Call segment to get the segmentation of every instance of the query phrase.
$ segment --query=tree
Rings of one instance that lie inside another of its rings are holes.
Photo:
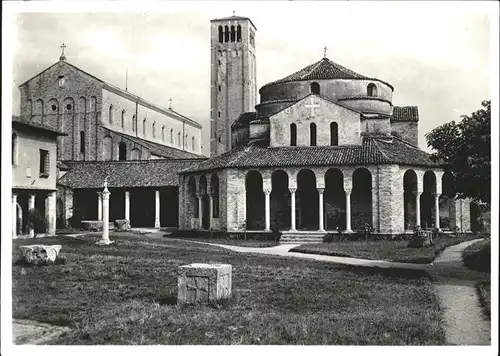
[[[469,115],[461,115],[462,120],[458,123],[454,121],[445,124],[434,129],[425,136],[428,145],[436,151],[433,155],[433,159],[442,161],[454,176],[457,198],[471,198],[486,203],[490,203],[491,187],[491,101],[482,101],[482,108]]]

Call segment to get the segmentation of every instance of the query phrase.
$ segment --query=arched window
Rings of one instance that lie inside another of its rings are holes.
[[[18,149],[18,140],[17,135],[18,134],[14,133],[12,135],[12,165],[17,165]]]
[[[170,129],[170,143],[173,144],[173,129]]]
[[[165,126],[162,126],[162,135],[161,133],[162,137],[162,141],[165,141]]]
[[[147,135],[146,134],[146,120],[144,117],[143,122],[143,136]]]
[[[237,28],[237,42],[241,42],[242,40],[242,38],[241,25],[238,25]]]
[[[317,144],[317,135],[316,125],[315,123],[311,123],[310,126],[310,145],[312,146],[316,146]]]
[[[153,122],[152,127],[152,134],[153,138],[156,138],[156,124],[157,123]]]
[[[84,131],[80,131],[80,153],[84,154],[85,152],[85,133]]]
[[[224,29],[224,42],[228,42],[229,40],[229,27],[226,25]]]
[[[140,153],[141,153],[139,149],[138,148],[134,148],[131,152],[131,160],[139,160],[140,158]]]
[[[236,40],[236,36],[235,27],[233,26],[231,26],[231,42],[235,42]]]
[[[122,110],[121,115],[121,127],[124,128],[125,122],[125,110]]]
[[[192,149],[194,152],[195,148],[195,137],[193,136],[191,140],[192,145]]]
[[[296,124],[292,123],[290,126],[290,146],[296,146],[297,144],[297,129]]]
[[[376,97],[377,95],[377,86],[373,83],[369,83],[367,87],[367,95],[369,96]]]
[[[30,99],[27,100],[26,109],[26,113],[28,118],[31,119],[32,115],[33,107],[32,100]]]
[[[331,145],[332,146],[338,146],[338,125],[336,122],[332,122],[330,126]]]
[[[136,128],[136,117],[135,113],[132,117],[132,131],[135,132]]]
[[[218,26],[218,37],[219,43],[223,43],[223,30],[222,26]]]
[[[102,141],[103,155],[103,159],[104,161],[108,161],[112,160],[112,140],[111,136],[105,136]]]
[[[320,85],[316,82],[314,82],[310,84],[310,92],[316,94],[320,94]]]
[[[119,145],[118,150],[119,148],[119,158],[117,158],[121,161],[126,160],[126,154],[127,148],[125,143],[123,142],[122,141]]]
[[[112,118],[113,114],[113,105],[111,105],[109,106],[108,117],[109,123],[112,123],[113,117]]]
[[[177,139],[179,148],[181,145],[181,134],[182,133],[178,132],[178,138]]]

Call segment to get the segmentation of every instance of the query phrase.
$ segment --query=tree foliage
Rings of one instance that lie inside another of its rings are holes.
[[[434,159],[442,161],[454,176],[457,198],[472,198],[486,203],[490,203],[491,185],[491,101],[482,101],[482,108],[469,115],[461,116],[462,120],[458,123],[452,121],[436,128],[426,135],[427,145],[436,151],[433,155]]]

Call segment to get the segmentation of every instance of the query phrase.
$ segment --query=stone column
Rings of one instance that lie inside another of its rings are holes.
[[[46,212],[46,215],[48,219],[48,227],[47,231],[48,235],[53,236],[56,234],[56,192],[53,192],[49,193],[46,199],[47,200],[47,204],[46,205],[48,208]]]
[[[130,223],[130,193],[129,191],[125,191],[125,219],[129,221]]]
[[[353,189],[345,189],[346,203],[346,228],[345,232],[347,233],[351,233],[352,232],[351,225],[351,204],[350,197],[352,190]]]
[[[319,231],[325,231],[324,226],[324,188],[317,188],[317,189],[319,196]]]
[[[95,244],[104,245],[108,245],[112,243],[109,238],[109,199],[110,193],[107,187],[107,182],[104,183],[104,188],[102,192],[102,227],[103,225],[102,232],[102,239]]]
[[[439,201],[439,196],[441,196],[437,193],[434,193],[435,203],[435,228],[439,231],[441,231],[440,226],[440,220]]]
[[[202,229],[202,225],[203,209],[202,202],[203,204],[202,197],[204,196],[200,195],[197,195],[198,201],[198,206],[199,224],[199,229]]]
[[[289,188],[289,190],[291,194],[291,231],[295,231],[296,229],[296,203],[295,196],[297,188]]]
[[[17,194],[12,194],[12,224],[13,238],[16,238],[17,236]]]
[[[33,194],[29,196],[28,205],[28,212],[35,208],[35,195]],[[32,226],[30,227],[29,228],[29,237],[34,237],[34,230]]]
[[[97,219],[98,221],[102,221],[103,214],[102,209],[103,207],[102,192],[97,192],[98,198],[98,215]]]
[[[159,229],[160,227],[160,194],[159,190],[155,190],[155,223],[154,227]]]
[[[264,189],[265,197],[265,229],[266,231],[270,231],[270,197],[271,189]]]
[[[421,214],[420,209],[420,197],[422,193],[421,191],[415,191],[416,201],[416,210],[415,208],[416,214],[416,225],[419,226],[421,225],[421,221],[420,218]]]
[[[211,223],[213,215],[213,195],[211,194],[209,194],[209,216],[210,226],[212,226],[212,223]]]

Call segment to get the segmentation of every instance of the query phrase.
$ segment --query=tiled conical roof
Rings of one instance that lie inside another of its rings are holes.
[[[313,80],[344,79],[355,79],[378,80],[378,79],[365,76],[355,72],[330,60],[326,56],[319,61],[307,66],[304,68],[284,78],[272,82],[265,85],[265,86],[296,81]],[[388,85],[392,88],[391,84],[385,83]]]

